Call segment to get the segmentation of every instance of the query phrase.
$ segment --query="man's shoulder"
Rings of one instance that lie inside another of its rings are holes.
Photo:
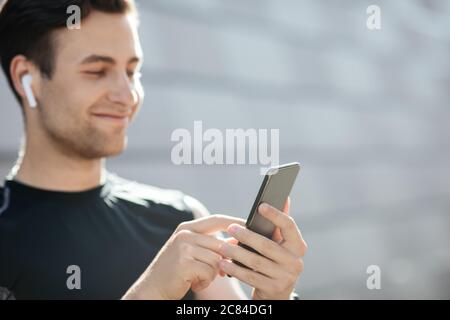
[[[114,174],[110,174],[108,178],[111,190],[114,196],[123,200],[146,206],[153,205],[157,205],[165,207],[171,207],[179,211],[187,211],[192,213],[196,218],[198,209],[202,205],[199,201],[178,189],[166,188],[150,185],[127,179],[125,179]]]

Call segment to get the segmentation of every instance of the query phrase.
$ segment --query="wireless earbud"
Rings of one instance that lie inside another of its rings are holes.
[[[32,81],[32,76],[29,74],[27,74],[22,77],[22,83],[28,102],[31,108],[33,108],[37,107],[37,103],[34,95],[32,91],[31,85]]]

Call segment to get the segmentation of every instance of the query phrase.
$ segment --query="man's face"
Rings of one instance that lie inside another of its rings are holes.
[[[55,32],[55,49],[54,72],[51,79],[42,78],[38,111],[38,128],[45,131],[55,145],[69,154],[91,159],[114,155],[123,151],[126,145],[126,132],[129,124],[139,108],[143,98],[143,91],[139,78],[139,71],[142,60],[142,52],[138,38],[135,18],[131,15],[123,14],[110,14],[94,11],[82,21],[80,30],[59,30]]]

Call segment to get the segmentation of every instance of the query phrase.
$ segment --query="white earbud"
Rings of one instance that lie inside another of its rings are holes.
[[[31,108],[33,108],[37,107],[37,103],[34,95],[32,91],[31,85],[32,81],[32,76],[29,74],[27,74],[22,77],[22,84],[25,91],[26,96],[29,104]]]

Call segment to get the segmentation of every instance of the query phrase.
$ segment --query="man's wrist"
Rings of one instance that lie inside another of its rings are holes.
[[[284,295],[284,297],[279,297],[274,299],[289,300],[300,300],[300,297],[298,293],[294,290],[289,295],[289,296]],[[261,298],[260,295],[259,297],[255,290],[253,290],[251,298],[253,300],[265,300],[265,298]]]
[[[164,300],[164,299],[159,293],[152,285],[148,284],[141,280],[134,284],[127,292],[122,298],[122,300]]]

